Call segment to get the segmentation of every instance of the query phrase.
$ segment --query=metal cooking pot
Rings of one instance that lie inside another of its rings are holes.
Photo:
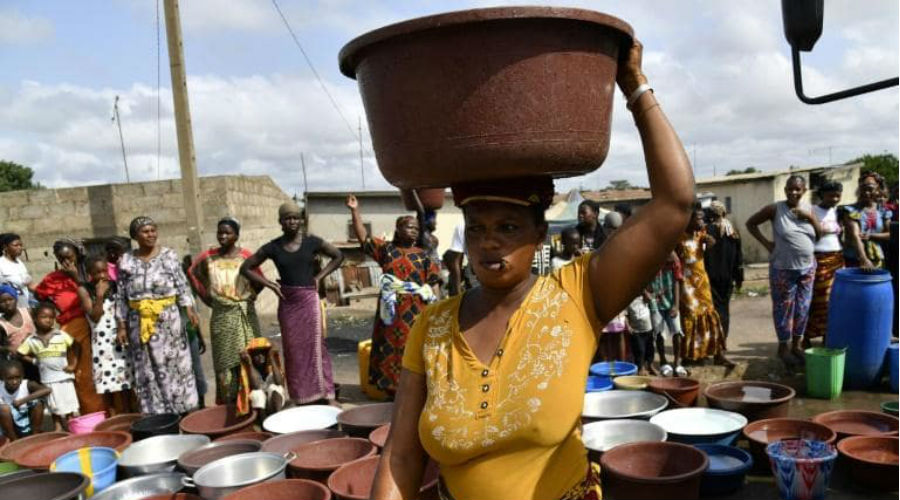
[[[665,397],[658,394],[643,391],[614,390],[602,392],[585,393],[582,414],[584,420],[638,418],[648,419],[666,408],[668,401]]]
[[[192,488],[196,488],[200,496],[208,500],[217,500],[231,493],[251,485],[274,480],[285,479],[285,469],[288,463],[296,458],[296,453],[290,452],[283,455],[265,452],[253,452],[229,456],[215,461],[200,468],[191,478],[185,477],[182,481],[185,486]]]
[[[137,500],[157,495],[163,495],[176,493],[182,489],[182,480],[186,475],[179,472],[165,472],[141,476],[116,483],[93,496],[90,500]]]
[[[119,471],[123,477],[133,477],[158,472],[170,472],[174,470],[179,456],[185,452],[210,443],[210,438],[204,435],[158,435],[134,443],[124,450],[119,459]]]

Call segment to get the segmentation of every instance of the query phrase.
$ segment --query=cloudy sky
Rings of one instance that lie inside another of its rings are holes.
[[[390,187],[378,173],[356,84],[339,74],[336,54],[347,41],[364,32],[400,20],[452,10],[506,4],[498,1],[276,0],[341,112],[336,110],[307,65],[270,0],[181,0],[186,62],[199,174],[269,174],[289,193],[302,191],[300,153],[306,154],[310,190],[361,188],[357,126],[362,116],[366,188],[383,189]],[[0,158],[33,167],[38,181],[53,187],[125,181],[117,127],[110,117],[117,94],[131,180],[141,181],[179,176],[164,25],[157,30],[157,8],[162,19],[161,0],[3,0],[0,11]],[[866,153],[898,153],[898,88],[821,106],[802,105],[794,96],[789,48],[783,35],[779,1],[573,1],[548,4],[586,7],[619,16],[630,23],[645,46],[644,69],[691,156],[698,178],[752,165],[764,170],[842,162]],[[826,1],[824,33],[812,54],[804,54],[804,83],[810,96],[898,75],[898,4],[897,0]],[[610,156],[602,168],[590,175],[558,182],[559,187],[599,188],[616,178],[646,185],[638,136],[620,98],[616,99]]]

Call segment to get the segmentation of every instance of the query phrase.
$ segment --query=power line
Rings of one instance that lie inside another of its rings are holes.
[[[161,176],[160,162],[161,160],[161,99],[160,90],[161,60],[160,27],[159,4],[159,0],[156,0],[156,52],[157,62],[156,75],[157,79],[156,92],[157,132],[157,156],[156,160],[157,174],[157,181]]]
[[[350,123],[344,115],[336,101],[327,88],[314,66],[311,60],[302,46],[298,38],[295,34],[288,21],[278,4],[276,0],[271,0],[274,7],[278,13],[294,42],[300,51],[307,64],[334,108],[348,129],[355,139],[359,138],[361,141],[361,136],[358,136]]]

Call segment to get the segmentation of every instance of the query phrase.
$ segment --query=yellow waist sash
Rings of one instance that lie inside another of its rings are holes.
[[[140,319],[140,338],[142,343],[146,344],[155,333],[157,321],[164,309],[176,303],[176,296],[171,296],[158,299],[149,299],[133,300],[129,301],[130,308],[138,312]]]

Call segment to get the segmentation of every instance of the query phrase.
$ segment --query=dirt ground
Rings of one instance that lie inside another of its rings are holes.
[[[692,375],[704,384],[727,379],[766,380],[793,386],[799,395],[791,403],[790,417],[807,418],[826,411],[841,409],[856,409],[880,411],[880,404],[885,401],[899,399],[886,385],[870,391],[846,391],[836,400],[811,399],[803,396],[805,389],[805,373],[789,375],[775,356],[776,338],[771,317],[771,304],[763,281],[750,281],[745,287],[744,293],[733,300],[731,306],[731,330],[728,341],[728,355],[738,366],[729,371],[717,366],[692,366]],[[340,384],[339,400],[347,406],[370,402],[360,391],[357,359],[357,343],[370,337],[375,308],[375,301],[371,299],[346,307],[328,309],[328,332],[326,341],[333,363],[336,382]],[[749,476],[747,485],[737,493],[723,498],[738,499],[779,498],[771,475]],[[898,498],[897,493],[874,494],[856,490],[851,479],[836,472],[828,498],[847,499]],[[264,334],[278,341],[278,325],[274,317],[262,318]],[[208,354],[203,359],[211,390],[206,402],[211,403],[214,396],[211,361]],[[705,405],[701,395],[700,405]]]

